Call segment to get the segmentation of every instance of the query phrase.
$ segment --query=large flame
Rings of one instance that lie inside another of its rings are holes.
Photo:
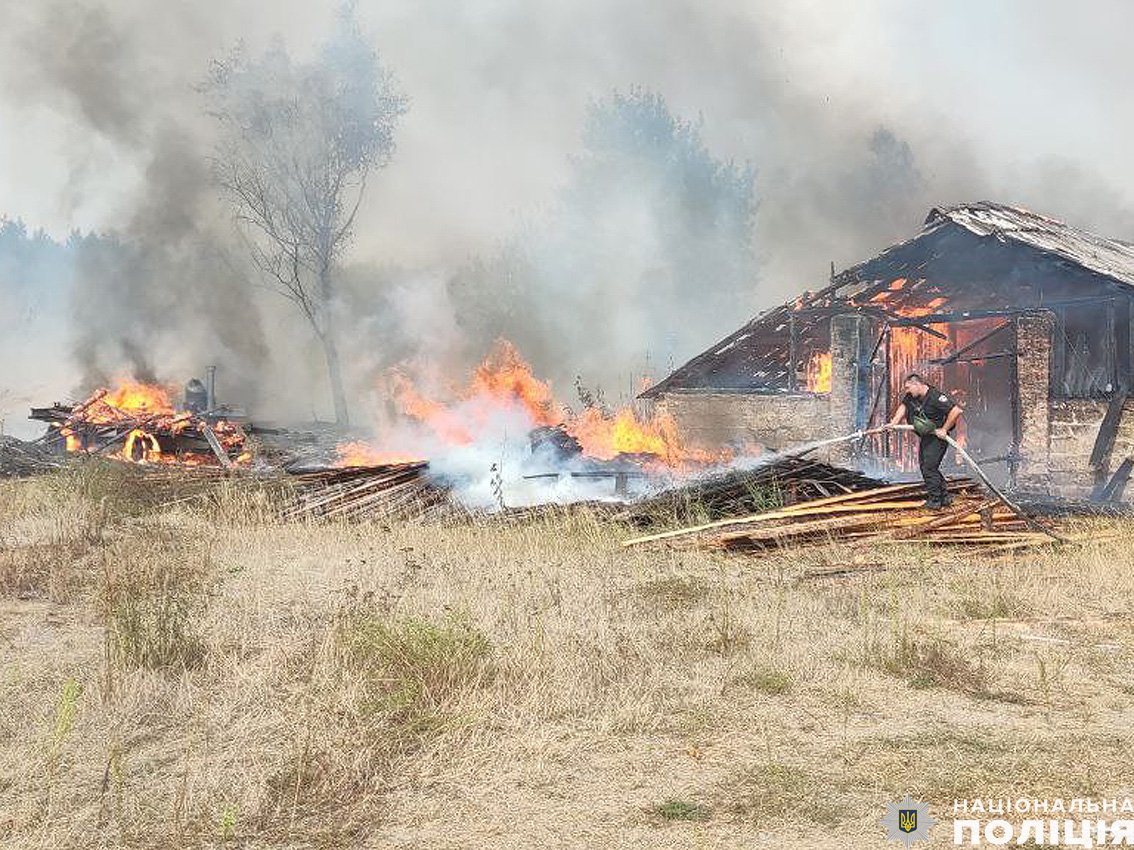
[[[126,381],[119,384],[115,389],[111,390],[96,403],[102,408],[132,415],[171,415],[175,412],[171,397],[170,389],[162,386],[131,381]]]
[[[404,373],[394,372],[391,377],[393,394],[403,414],[425,425],[445,444],[467,445],[474,442],[490,421],[499,415],[511,413],[517,414],[532,425],[555,425],[563,420],[562,410],[556,403],[549,385],[535,377],[529,366],[510,342],[502,339],[496,342],[488,356],[475,370],[467,387],[448,403],[431,398],[422,393]]]
[[[631,409],[625,408],[610,416],[595,408],[588,408],[565,424],[565,430],[576,438],[587,456],[607,460],[622,454],[649,454],[668,462],[680,462],[683,450],[677,431],[676,425],[670,417],[662,415],[646,422],[640,421]]]
[[[449,446],[468,445],[483,437],[493,422],[519,422],[529,429],[541,426],[557,426],[577,441],[585,456],[606,461],[621,455],[645,455],[667,465],[710,462],[721,458],[685,447],[673,419],[665,415],[643,418],[628,407],[610,413],[591,406],[572,416],[556,399],[549,384],[535,376],[531,368],[511,342],[498,340],[485,360],[474,370],[466,387],[446,402],[425,395],[402,371],[393,373],[391,383],[392,395],[402,416],[424,425],[433,440]],[[374,464],[410,458],[415,453],[395,452],[357,441],[338,446],[338,465],[360,465],[371,459]]]
[[[555,425],[562,421],[562,410],[556,403],[549,385],[534,376],[529,365],[520,355],[515,346],[506,340],[499,339],[487,359],[476,369],[468,393],[470,397],[517,403],[523,407],[536,425]]]
[[[394,396],[402,414],[424,424],[444,442],[454,444],[465,445],[473,442],[473,434],[459,416],[444,404],[424,396],[407,376],[399,372],[395,372],[390,376]]]

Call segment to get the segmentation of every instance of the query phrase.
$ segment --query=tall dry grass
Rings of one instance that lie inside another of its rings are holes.
[[[280,494],[229,485],[167,507],[116,470],[75,471],[0,487],[0,845],[16,847],[885,847],[877,818],[906,791],[943,807],[955,796],[1129,794],[1133,575],[1134,537],[1075,551],[996,560],[911,546],[880,552],[833,545],[757,559],[691,551],[621,549],[627,530],[586,511],[550,511],[521,523],[403,524],[278,523],[273,516]]]

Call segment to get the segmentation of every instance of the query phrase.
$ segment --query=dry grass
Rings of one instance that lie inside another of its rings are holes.
[[[877,823],[885,805],[908,791],[945,807],[957,796],[1129,795],[1131,776],[1133,534],[1101,547],[992,562],[912,547],[869,557],[888,568],[837,579],[807,577],[816,568],[853,564],[859,553],[840,545],[762,559],[619,548],[625,530],[589,514],[559,510],[520,524],[417,525],[279,524],[272,519],[273,494],[227,487],[167,508],[111,471],[78,469],[0,488],[0,846],[47,847],[886,847]]]

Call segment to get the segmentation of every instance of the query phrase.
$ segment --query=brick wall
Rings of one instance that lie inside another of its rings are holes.
[[[1021,461],[1017,475],[1018,487],[1040,492],[1052,490],[1054,483],[1049,477],[1050,461],[1051,414],[1049,403],[1051,376],[1051,344],[1055,318],[1049,312],[1018,317],[1016,321],[1017,357],[1017,379],[1019,387],[1020,443],[1019,450]],[[1084,468],[1090,449],[1083,459]]]
[[[869,391],[866,374],[862,366],[870,357],[878,334],[871,319],[861,314],[843,314],[831,318],[831,339],[832,373],[830,400],[830,423],[828,436],[850,435],[866,424],[858,421],[862,404]],[[832,459],[836,463],[853,465],[854,446],[848,442],[831,447]]]
[[[1020,488],[1071,498],[1084,498],[1090,495],[1096,484],[1095,472],[1087,465],[1108,406],[1108,400],[1060,400],[1050,398],[1051,354],[1053,318],[1049,313],[1022,316],[1017,321],[1018,358],[1017,367],[1019,383],[1021,430],[1020,452],[1022,459],[1017,482]],[[1126,402],[1113,449],[1100,474],[1107,479],[1125,457],[1134,456],[1134,402]],[[1128,488],[1126,499],[1134,498],[1134,488]]]
[[[1095,484],[1094,474],[1087,464],[1109,403],[1104,400],[1053,400],[1050,407],[1050,473],[1052,489],[1061,495],[1072,497],[1084,497],[1089,495]],[[1126,457],[1134,457],[1134,401],[1126,401],[1113,449],[1103,469],[1106,479]],[[1127,502],[1134,496],[1134,487],[1128,487],[1126,494]]]
[[[782,449],[831,435],[828,397],[824,395],[763,395],[739,393],[717,393],[706,391],[663,394],[654,401],[654,411],[672,416],[681,432],[690,445],[711,450],[757,445],[775,449]]]

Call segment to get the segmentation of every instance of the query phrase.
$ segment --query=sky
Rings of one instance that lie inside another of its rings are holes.
[[[665,93],[676,112],[704,116],[704,134],[715,152],[753,163],[771,181],[780,169],[828,168],[840,135],[874,125],[889,126],[914,147],[932,184],[936,158],[960,147],[1009,194],[1029,195],[1027,170],[1075,165],[1101,183],[1112,206],[1129,203],[1134,165],[1126,154],[1126,130],[1134,123],[1134,101],[1125,96],[1130,62],[1123,38],[1134,23],[1134,7],[1120,2],[1061,3],[1027,2],[912,4],[905,2],[600,2],[398,0],[359,3],[361,17],[413,101],[399,136],[399,153],[368,199],[358,249],[361,257],[412,264],[442,263],[488,247],[552,201],[578,141],[578,128],[587,101],[617,87],[644,85]],[[311,47],[329,23],[328,2],[165,2],[159,15],[148,2],[5,2],[8,45],[0,103],[0,194],[5,210],[53,233],[114,227],[143,176],[129,143],[94,131],[34,57],[46,32],[71,52],[84,50],[78,18],[103,8],[133,59],[118,72],[134,98],[152,100],[154,116],[184,108],[209,61],[242,38],[256,45],[279,33],[297,52]],[[943,194],[953,190],[957,175],[942,174]]]

